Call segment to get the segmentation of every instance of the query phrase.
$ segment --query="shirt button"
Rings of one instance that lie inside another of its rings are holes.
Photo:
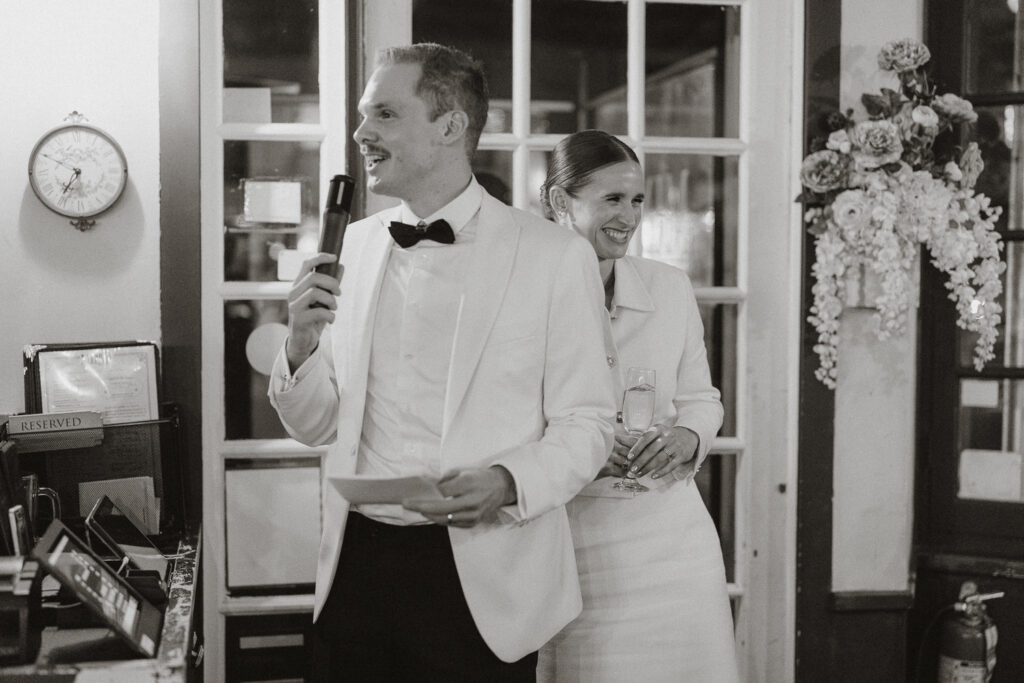
[[[616,359],[613,356],[609,355],[607,357],[607,362],[609,366],[610,367],[614,367],[616,363]]]

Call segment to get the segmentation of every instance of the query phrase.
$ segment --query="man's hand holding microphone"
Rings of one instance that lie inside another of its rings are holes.
[[[345,231],[350,220],[355,184],[354,179],[346,175],[335,175],[330,182],[317,255],[305,261],[289,293],[289,333],[286,349],[290,370],[294,372],[315,350],[325,325],[334,321],[334,311],[337,307],[336,298],[340,293],[340,280],[344,270],[339,262]]]

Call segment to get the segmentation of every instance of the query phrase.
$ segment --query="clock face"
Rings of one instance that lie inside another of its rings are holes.
[[[127,168],[124,154],[116,142],[100,129],[82,124],[62,125],[46,133],[37,143],[30,156],[28,169],[31,187],[42,202],[50,209],[62,215],[75,218],[94,216],[108,209],[119,199],[127,184]]]

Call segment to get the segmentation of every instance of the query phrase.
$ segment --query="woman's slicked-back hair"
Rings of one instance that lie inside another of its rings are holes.
[[[552,187],[560,186],[571,196],[575,197],[578,190],[587,185],[594,173],[605,166],[626,161],[639,162],[637,155],[629,146],[614,136],[600,130],[592,129],[574,133],[562,139],[553,149],[546,178],[540,190],[540,199],[545,218],[554,219],[554,212],[550,202],[550,191]]]
[[[377,66],[386,66],[408,63],[419,64],[422,70],[416,93],[430,108],[432,120],[449,111],[460,110],[466,112],[469,120],[466,139],[468,156],[472,156],[475,151],[487,117],[489,95],[482,64],[467,54],[454,48],[434,43],[418,43],[412,45],[384,48],[377,54]]]

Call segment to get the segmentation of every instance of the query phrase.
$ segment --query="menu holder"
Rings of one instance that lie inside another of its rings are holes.
[[[176,525],[181,523],[177,498],[180,481],[172,482],[170,495],[174,501],[170,509],[164,510],[168,502],[164,488],[164,474],[176,466],[181,444],[177,415],[162,415],[159,400],[159,353],[156,343],[147,341],[114,341],[114,342],[29,345],[23,348],[25,400],[26,410],[51,419],[93,413],[101,416],[100,438],[92,443],[62,443],[51,440],[49,448],[31,449],[42,454],[29,463],[41,480],[57,491],[64,509],[74,518],[81,508],[88,510],[99,494],[112,492],[117,483],[145,481],[148,487],[147,503],[140,511],[140,519],[146,519],[146,532],[155,533],[171,522],[161,512],[172,512]],[[164,463],[163,451],[168,435],[180,438],[170,443],[172,461]]]
[[[156,343],[147,341],[122,341],[117,342],[27,345],[23,350],[25,399],[26,411],[37,413],[62,413],[80,411],[94,411],[101,413],[104,425],[149,420],[158,418],[158,365],[159,357]]]

